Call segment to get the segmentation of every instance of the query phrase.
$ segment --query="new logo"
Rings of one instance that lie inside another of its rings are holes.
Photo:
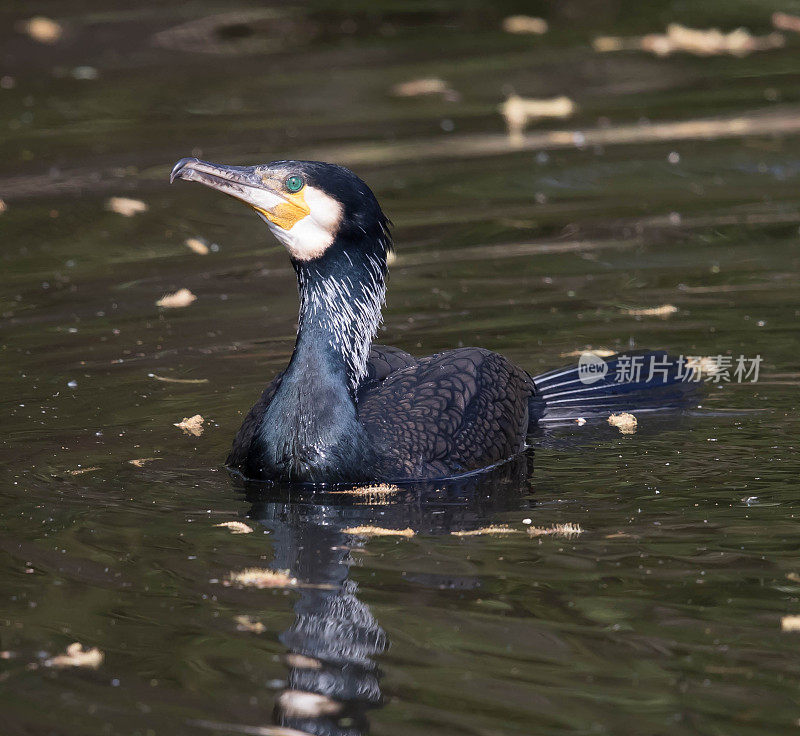
[[[589,385],[601,380],[608,374],[608,366],[605,360],[590,352],[585,352],[581,354],[578,363],[578,373],[580,381],[585,384]]]

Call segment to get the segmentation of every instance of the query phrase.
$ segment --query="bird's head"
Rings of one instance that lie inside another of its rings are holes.
[[[367,256],[384,261],[392,243],[388,231],[389,224],[374,195],[365,183],[348,169],[329,163],[310,161],[277,161],[261,165],[249,166],[218,165],[191,158],[183,158],[172,169],[170,181],[177,179],[199,182],[242,201],[254,209],[286,247],[292,259],[298,263],[317,261],[336,249],[357,258],[359,251],[366,251]]]

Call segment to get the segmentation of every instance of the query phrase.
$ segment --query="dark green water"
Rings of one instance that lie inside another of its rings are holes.
[[[798,2],[648,3],[575,1],[504,7],[449,3],[277,6],[271,16],[258,4],[107,2],[0,7],[0,128],[2,361],[0,674],[3,734],[360,734],[672,734],[795,734],[800,720],[800,634],[781,631],[781,617],[800,613],[800,508],[797,482],[800,172],[798,132],[605,145],[503,147],[499,105],[508,85],[524,96],[570,95],[580,106],[574,118],[530,127],[588,131],[651,122],[738,117],[794,121],[800,116],[800,38],[787,36],[787,48],[740,58],[595,54],[588,43],[597,34],[629,35],[661,30],[671,20],[767,33],[772,10],[800,12]],[[293,344],[296,292],[286,255],[247,209],[200,187],[165,183],[171,163],[188,154],[236,164],[316,155],[354,165],[395,221],[397,249],[381,341],[422,355],[464,343],[500,350],[534,373],[576,360],[563,354],[585,347],[657,347],[688,355],[763,356],[759,383],[712,385],[697,415],[642,421],[634,435],[587,427],[535,439],[532,457],[464,487],[417,489],[384,506],[242,489],[221,466],[243,412],[288,358]],[[304,586],[295,591],[223,586],[230,572],[253,566],[289,570]],[[460,100],[391,97],[393,83],[441,75],[460,93]],[[13,27],[33,11],[60,19],[66,34],[54,45],[36,44]],[[77,641],[106,655],[98,670],[48,668],[44,662]],[[545,37],[508,36],[498,24],[511,11],[546,15],[552,28]],[[288,712],[286,691],[326,692],[328,714],[313,718]],[[417,530],[415,537],[360,539],[342,531],[360,523]],[[530,538],[524,524],[580,523],[582,536]],[[134,196],[149,209],[130,218],[105,210],[108,196]],[[159,310],[155,300],[179,288],[190,288],[198,300],[184,309]],[[163,34],[179,25],[235,9],[260,12]],[[186,436],[172,424],[199,412],[207,420],[201,437]],[[507,523],[518,535],[459,537],[450,533]],[[625,309],[676,305],[667,318],[630,316]],[[256,533],[237,536],[214,524],[246,519]],[[220,246],[203,257],[183,245],[191,236]],[[237,630],[236,616],[261,621],[262,633]]]

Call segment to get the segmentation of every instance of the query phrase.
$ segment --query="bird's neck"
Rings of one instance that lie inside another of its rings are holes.
[[[296,264],[300,296],[300,319],[295,350],[262,422],[261,435],[262,453],[258,461],[284,477],[307,481],[332,481],[339,477],[354,477],[368,457],[369,448],[357,416],[356,403],[357,390],[365,375],[369,349],[379,323],[385,288],[384,279],[385,270],[380,261],[348,264],[346,270],[328,258],[321,262]]]
[[[315,372],[324,367],[339,375],[353,399],[367,371],[367,361],[371,345],[381,320],[381,310],[385,295],[385,265],[377,258],[361,254],[358,261],[343,250],[331,258],[318,262],[296,263],[300,303],[300,308],[297,338],[294,354],[288,370],[292,373],[309,370]]]

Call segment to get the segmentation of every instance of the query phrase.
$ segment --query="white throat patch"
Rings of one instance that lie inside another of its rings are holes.
[[[310,210],[309,214],[299,220],[290,229],[284,229],[261,215],[277,238],[282,242],[294,260],[307,261],[320,257],[333,242],[341,222],[343,209],[341,204],[318,188],[308,185],[302,190],[306,203]]]

